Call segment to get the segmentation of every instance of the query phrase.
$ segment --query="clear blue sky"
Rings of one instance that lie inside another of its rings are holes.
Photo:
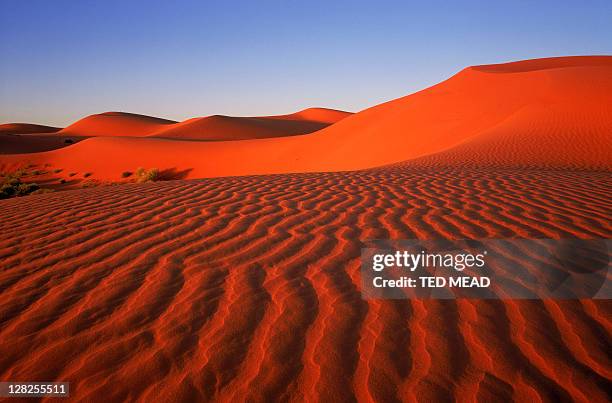
[[[176,119],[214,114],[249,115],[289,113],[313,105],[356,111],[421,89],[445,79],[465,66],[547,56],[589,54],[612,54],[612,1],[416,1],[412,2],[346,1],[218,1],[0,0],[0,123],[21,122],[64,125],[89,114],[112,110],[126,111]]]

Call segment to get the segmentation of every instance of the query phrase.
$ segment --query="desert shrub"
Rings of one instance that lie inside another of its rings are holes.
[[[87,172],[83,174],[83,177],[86,178],[92,175],[90,172]]]
[[[2,184],[2,186],[9,186],[14,187],[18,186],[21,182],[21,180],[17,177],[6,177]]]
[[[159,179],[159,171],[157,168],[145,169],[141,167],[139,167],[136,171],[135,173],[137,181],[142,183],[147,182],[151,182],[155,181]]]
[[[70,177],[72,177],[76,175],[78,173],[74,172],[71,172],[67,175]]]
[[[15,194],[16,192],[16,186],[14,186],[7,184],[3,184],[0,188],[0,192],[2,193],[7,197],[9,197]]]
[[[59,180],[60,185],[61,184],[65,184],[67,182],[65,178],[64,180],[63,178]]]
[[[124,172],[122,172],[121,177],[124,178],[130,177],[132,174],[132,172],[126,171]]]
[[[62,169],[56,169],[52,171],[57,174],[58,173],[62,172]]]
[[[4,198],[29,195],[40,189],[39,185],[35,183],[25,183],[21,181],[21,177],[17,174],[13,173],[5,176],[0,184],[0,198]]]
[[[19,196],[24,196],[29,194],[41,188],[35,183],[21,183],[17,186],[16,191],[16,195]]]
[[[46,174],[46,171],[42,170],[35,170],[31,172],[31,174],[36,176]]]

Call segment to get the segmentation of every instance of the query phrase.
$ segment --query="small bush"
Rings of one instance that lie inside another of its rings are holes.
[[[13,195],[16,193],[16,186],[8,185],[10,184],[5,184],[0,187],[0,192],[7,196],[8,197],[9,197]]]
[[[31,172],[31,174],[36,176],[46,174],[47,172],[43,170],[35,170]]]
[[[2,185],[5,186],[15,187],[19,185],[21,182],[19,178],[11,177],[7,177],[3,183]]]
[[[67,182],[65,178],[64,180],[63,178],[59,180],[60,185],[61,184],[65,184]]]
[[[131,176],[132,174],[132,172],[126,171],[121,174],[122,179],[123,178],[127,178]]]
[[[135,175],[136,175],[137,182],[143,183],[147,182],[151,182],[155,181],[159,179],[159,171],[157,168],[145,169],[141,167],[139,167],[136,171]]]
[[[16,191],[16,195],[19,196],[24,196],[29,194],[35,191],[40,189],[40,187],[35,183],[22,183],[17,186]]]
[[[74,172],[71,172],[67,175],[70,177],[72,177],[76,175],[78,173]]]
[[[92,175],[90,172],[87,172],[83,174],[83,177],[86,178]]]
[[[0,198],[5,198],[28,195],[40,189],[39,185],[35,183],[25,183],[21,181],[20,177],[15,175],[16,174],[12,174],[4,177],[3,181],[0,184]]]
[[[63,171],[61,170],[63,169],[56,169],[52,171],[57,174]]]

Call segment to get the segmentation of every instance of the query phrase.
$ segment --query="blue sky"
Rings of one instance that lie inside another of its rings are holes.
[[[253,115],[288,113],[311,106],[322,106],[355,111],[414,92],[443,80],[466,66],[557,55],[612,54],[612,1],[456,1],[382,2],[338,1],[176,1],[0,0],[0,123],[19,122],[66,125],[86,115],[113,110],[133,112],[179,120],[212,114]]]

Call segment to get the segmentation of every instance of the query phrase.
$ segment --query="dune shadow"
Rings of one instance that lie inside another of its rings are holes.
[[[190,168],[183,170],[178,170],[175,168],[168,168],[170,169],[161,170],[159,173],[159,180],[165,181],[168,180],[176,180],[185,179],[188,175],[193,169],[194,168]]]

